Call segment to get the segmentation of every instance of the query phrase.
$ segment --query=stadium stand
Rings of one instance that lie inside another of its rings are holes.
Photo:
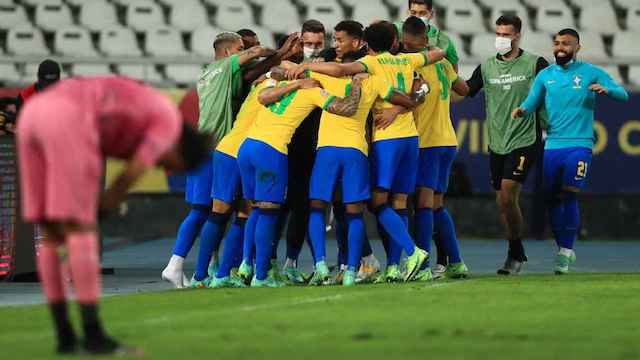
[[[249,28],[257,33],[263,45],[272,47],[282,35],[298,30],[305,19],[314,18],[323,22],[328,32],[342,19],[351,18],[366,23],[376,19],[403,19],[406,15],[407,0],[77,0],[0,0],[0,62],[3,70],[17,69],[16,73],[0,75],[0,82],[5,83],[28,77],[29,65],[36,58],[54,56],[64,64],[105,65],[111,71],[129,74],[133,77],[149,79],[155,83],[180,83],[190,77],[189,70],[211,60],[213,38],[220,32]],[[524,18],[522,47],[553,61],[551,35],[562,27],[579,26],[584,46],[579,58],[606,66],[614,66],[617,73],[633,85],[640,65],[640,51],[637,40],[640,36],[640,0],[458,0],[454,1],[436,0],[436,20],[455,42],[461,59],[461,69],[474,68],[483,58],[493,55],[493,23],[498,14],[513,10]],[[185,69],[168,65],[188,65]],[[69,67],[74,74],[77,68]]]
[[[0,63],[0,75],[1,73],[4,81],[11,84],[16,84],[21,82],[21,78],[20,73],[16,68],[15,64],[9,63]]]
[[[190,85],[195,83],[198,79],[202,69],[202,67],[197,65],[179,64],[171,64],[167,65],[166,72],[168,78],[173,81],[181,85]]]
[[[72,65],[70,73],[74,76],[82,75],[85,76],[92,76],[112,74],[109,66],[104,64],[89,64],[77,63]]]

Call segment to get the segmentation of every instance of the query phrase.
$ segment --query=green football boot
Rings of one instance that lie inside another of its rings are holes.
[[[297,267],[291,266],[289,267],[284,267],[283,270],[283,274],[287,282],[288,282],[293,285],[301,285],[305,284],[306,280],[305,279],[305,274],[298,269]]]
[[[558,253],[556,257],[554,271],[556,275],[564,275],[569,273],[569,266],[576,261],[576,257],[575,252],[572,252],[570,256],[568,256]]]
[[[212,281],[212,278],[208,276],[205,279],[201,280],[196,280],[194,275],[191,280],[190,288],[194,288],[201,289],[205,288],[209,288]]]
[[[447,268],[445,272],[445,276],[448,278],[455,279],[463,279],[468,277],[469,275],[469,271],[467,267],[464,262],[459,262],[461,263],[449,264]]]
[[[343,275],[342,284],[344,286],[354,286],[356,283],[356,277],[357,275],[355,271],[351,270],[346,270]]]
[[[309,282],[309,286],[319,286],[328,284],[330,280],[330,272],[327,265],[325,261],[321,261],[316,263],[315,270],[313,275]]]
[[[237,271],[237,275],[245,284],[249,284],[250,283],[253,276],[253,266],[250,265],[244,261],[243,261]]]
[[[404,278],[405,282],[412,280],[414,276],[418,273],[422,265],[428,258],[429,254],[425,251],[417,247],[415,247],[412,255],[407,258],[406,267],[406,272]]]
[[[386,268],[384,272],[374,280],[374,284],[387,283],[398,282],[402,281],[402,274],[400,270],[399,265],[391,265]]]
[[[414,278],[414,281],[421,282],[429,282],[433,280],[433,276],[432,273],[431,268],[427,267],[419,272],[418,273]]]
[[[284,286],[284,284],[276,280],[274,277],[270,276],[263,280],[259,280],[254,276],[251,282],[251,287],[254,288],[268,287],[269,288],[279,288]]]
[[[229,276],[221,278],[214,277],[210,285],[211,288],[247,288],[246,284],[242,280],[242,279],[236,276]]]

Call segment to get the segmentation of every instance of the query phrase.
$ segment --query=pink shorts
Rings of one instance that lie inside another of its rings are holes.
[[[68,98],[43,94],[28,101],[20,115],[17,132],[18,154],[22,214],[25,221],[36,223],[47,222],[72,222],[84,225],[95,223],[99,196],[102,184],[103,160],[100,149],[99,134],[92,112],[88,111],[86,106],[75,103]]]

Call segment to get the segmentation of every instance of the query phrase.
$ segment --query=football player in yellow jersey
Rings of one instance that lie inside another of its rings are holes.
[[[251,285],[255,287],[277,287],[282,285],[277,281],[267,276],[269,269],[273,242],[276,235],[276,229],[281,206],[284,201],[288,182],[288,168],[287,147],[296,129],[314,108],[319,107],[330,113],[350,117],[356,113],[360,99],[362,76],[357,76],[353,78],[352,89],[349,95],[343,98],[332,96],[318,86],[316,81],[312,79],[297,80],[292,82],[280,82],[264,89],[257,95],[261,104],[272,104],[260,110],[256,118],[238,152],[238,157],[244,197],[251,201],[253,208],[245,229],[245,241],[254,240],[256,252],[255,273]]]
[[[416,72],[427,84],[430,90],[424,103],[417,107],[413,112],[419,136],[419,159],[416,186],[415,218],[416,242],[420,248],[430,253],[432,236],[434,229],[439,233],[445,251],[449,258],[447,276],[457,278],[466,277],[469,271],[461,258],[453,222],[443,205],[452,165],[457,152],[457,141],[450,114],[451,90],[464,95],[468,90],[466,82],[458,76],[451,63],[444,59],[431,66],[421,68]],[[422,52],[427,46],[426,26],[420,18],[412,16],[407,19],[403,25],[403,44],[406,52]],[[417,280],[427,281],[433,278],[427,261],[416,277]]]
[[[314,249],[316,265],[314,275],[310,282],[311,285],[323,285],[329,280],[329,271],[325,261],[325,209],[332,200],[335,188],[339,181],[342,191],[342,201],[345,205],[346,214],[348,253],[347,270],[344,274],[342,285],[349,286],[355,284],[357,267],[360,263],[365,232],[363,218],[364,202],[370,198],[370,188],[369,165],[367,158],[368,148],[366,137],[366,124],[368,115],[376,100],[382,99],[407,107],[415,107],[416,102],[404,93],[394,89],[382,76],[370,76],[362,82],[361,97],[356,114],[349,118],[325,112],[321,116],[317,152],[310,183],[311,212],[309,226],[309,233]],[[347,95],[351,90],[352,82],[350,78],[336,78],[316,73],[309,73],[310,77],[318,80],[326,91],[335,96]]]
[[[374,187],[371,204],[379,222],[392,240],[388,257],[387,278],[395,279],[399,277],[399,263],[402,250],[408,255],[407,271],[404,277],[405,281],[412,279],[428,256],[425,251],[416,247],[409,233],[408,222],[407,196],[414,191],[418,159],[418,135],[411,112],[400,115],[388,128],[374,130],[371,159]],[[298,76],[306,69],[338,77],[367,72],[372,75],[383,76],[392,86],[408,94],[411,90],[413,75],[415,70],[442,59],[445,54],[439,49],[433,49],[424,53],[393,55],[389,53],[395,38],[394,31],[381,22],[365,28],[364,36],[369,48],[369,55],[354,63],[347,64],[325,63],[305,64],[294,70],[289,72],[289,76],[294,77]],[[393,107],[389,102],[378,102],[376,109]]]

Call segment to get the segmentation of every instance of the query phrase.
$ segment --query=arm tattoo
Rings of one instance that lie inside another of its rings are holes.
[[[361,94],[361,80],[353,80],[351,92],[347,97],[343,98],[335,98],[328,108],[327,111],[334,114],[346,117],[350,117],[354,115],[357,111],[360,100]]]

